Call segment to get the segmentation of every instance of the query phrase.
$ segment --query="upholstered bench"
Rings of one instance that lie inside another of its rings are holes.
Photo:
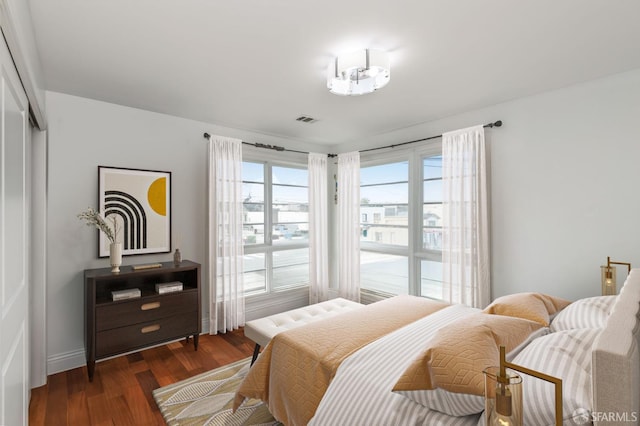
[[[313,322],[340,314],[364,306],[362,304],[341,298],[337,298],[327,301],[288,311],[262,318],[246,322],[244,329],[244,335],[256,343],[252,360],[252,365],[259,353],[261,347],[266,346],[273,337],[280,332],[292,329]]]

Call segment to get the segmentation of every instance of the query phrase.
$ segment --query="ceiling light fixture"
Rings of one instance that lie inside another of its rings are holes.
[[[385,86],[390,81],[390,64],[388,54],[379,50],[366,49],[344,55],[340,55],[331,62],[328,67],[327,86],[331,93],[348,96],[360,95],[370,93]]]

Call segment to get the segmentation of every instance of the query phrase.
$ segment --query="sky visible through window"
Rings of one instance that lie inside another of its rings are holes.
[[[376,166],[362,167],[360,171],[361,182],[361,186],[365,186],[361,191],[361,198],[366,198],[367,191],[366,186],[394,182],[408,182],[408,161],[403,162],[389,163]],[[391,185],[375,186],[376,197],[376,201],[386,204],[401,203],[407,203],[407,196],[406,192],[398,191],[397,186]],[[439,179],[442,175],[442,156],[434,156],[423,159],[423,179]],[[441,200],[442,196],[442,184],[441,180],[436,180],[425,185],[425,201],[430,201],[430,199]]]
[[[307,189],[308,183],[308,173],[306,169],[272,166],[272,184],[278,188],[273,191],[273,203],[308,203]],[[247,201],[256,202],[263,202],[264,180],[264,165],[260,163],[243,162],[242,177],[243,181],[248,182],[262,182],[258,184],[252,183],[245,183],[243,186],[243,199]],[[301,186],[306,188],[298,188]]]
[[[372,185],[391,182],[406,182],[408,178],[408,161],[399,162],[361,168],[361,185]],[[308,170],[273,166],[273,184],[308,186]],[[264,182],[263,172],[265,166],[261,163],[243,162],[242,176],[244,181],[259,182]],[[406,203],[406,194],[400,193],[391,184],[388,188],[381,186],[376,187],[377,197],[386,203]],[[442,174],[441,156],[435,156],[423,160],[423,179],[439,178]],[[294,188],[283,187],[278,192],[279,199],[273,202],[299,202],[298,190]],[[245,184],[244,199],[251,195],[252,201],[262,201],[263,185]],[[436,181],[431,184],[430,190],[441,195],[441,181]]]

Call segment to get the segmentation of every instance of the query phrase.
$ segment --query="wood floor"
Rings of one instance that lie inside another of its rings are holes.
[[[35,426],[50,425],[54,426],[117,425],[129,426],[146,425],[165,425],[151,392],[155,389],[252,355],[254,345],[240,330],[222,335],[200,335],[198,351],[194,351],[192,339],[186,345],[184,340],[97,363],[93,383],[88,380],[86,366],[49,376],[47,385],[32,390],[29,412],[29,425]]]

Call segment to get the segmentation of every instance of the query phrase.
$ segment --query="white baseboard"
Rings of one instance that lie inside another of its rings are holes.
[[[50,375],[80,367],[86,365],[85,349],[79,349],[72,351],[58,354],[47,357],[47,374]]]

